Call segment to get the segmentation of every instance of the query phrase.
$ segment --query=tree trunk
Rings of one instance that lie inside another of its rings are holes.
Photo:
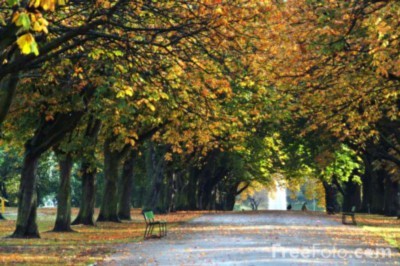
[[[240,195],[244,190],[248,188],[249,184],[245,185],[244,187],[239,190],[238,190],[240,183],[241,182],[238,182],[228,186],[223,204],[222,205],[224,210],[228,210],[230,211],[234,209],[234,207],[236,200],[236,196]]]
[[[131,220],[131,199],[134,180],[134,161],[136,152],[132,150],[126,159],[124,163],[122,171],[121,184],[121,193],[119,209],[119,218],[126,220]]]
[[[167,202],[168,206],[167,208],[167,212],[174,212],[176,209],[176,202],[177,186],[177,174],[174,172],[172,172],[172,174],[170,178],[169,177],[169,182],[167,196]]]
[[[100,213],[97,220],[99,221],[122,222],[118,216],[118,199],[119,201],[118,192],[118,170],[121,159],[118,151],[112,151],[111,145],[113,141],[112,139],[106,139],[104,146],[104,171],[105,185],[102,202],[100,209]]]
[[[361,201],[361,186],[353,181],[353,176],[351,176],[347,183],[346,181],[344,184],[343,207],[342,205],[343,212],[344,211],[350,212],[353,206],[355,206],[358,211],[360,209]]]
[[[396,204],[397,208],[397,218],[400,219],[400,183],[398,180],[397,185],[397,199],[396,203],[398,204]]]
[[[387,176],[386,180],[385,181],[385,193],[384,197],[385,199],[384,214],[388,216],[396,216],[397,214],[397,207],[398,209],[397,203],[397,199],[399,191],[398,190],[398,181],[393,181],[390,176]]]
[[[162,184],[164,177],[164,171],[165,161],[164,156],[157,156],[156,151],[153,144],[151,143],[148,153],[147,171],[148,175],[152,178],[152,183],[147,203],[145,209],[155,210],[158,204],[160,196]]]
[[[97,170],[92,168],[90,162],[82,162],[81,169],[80,171],[82,175],[82,192],[79,212],[77,218],[73,221],[72,225],[84,224],[85,225],[91,225],[91,226],[95,225],[94,217],[95,205],[95,193],[96,195],[95,184],[96,174]]]
[[[27,151],[24,159],[21,177],[20,190],[19,188],[18,215],[16,225],[16,229],[11,237],[16,238],[38,238],[40,237],[36,221],[37,211],[37,205],[36,182],[37,182],[36,173],[38,162],[40,155],[32,154],[28,151]]]
[[[329,184],[329,183],[325,181],[323,181],[323,185],[325,190],[326,210],[327,210],[328,214],[339,212],[340,212],[340,207],[337,200],[337,195],[338,191],[334,184]]]
[[[65,154],[60,154],[59,164],[60,172],[60,184],[58,193],[57,212],[56,220],[55,225],[53,231],[62,232],[69,232],[73,231],[71,228],[71,172],[73,163],[71,153]]]
[[[361,211],[366,213],[370,213],[371,212],[370,207],[370,199],[372,191],[372,180],[371,175],[367,169],[366,167],[365,173],[361,176],[362,184],[362,200]]]
[[[196,175],[197,171],[193,168],[189,171],[189,180],[187,188],[186,193],[187,198],[188,206],[187,206],[189,210],[194,210],[198,209],[197,202],[198,195],[197,194],[198,180],[198,176]]]
[[[16,229],[11,237],[39,237],[36,221],[37,195],[36,192],[36,173],[39,156],[52,147],[60,143],[67,133],[72,131],[85,113],[85,111],[73,111],[66,113],[57,113],[54,120],[48,121],[42,116],[39,126],[34,135],[25,145],[25,154],[24,163],[22,171],[18,207],[18,214],[16,226]],[[81,97],[85,98],[85,104],[87,104],[94,91],[91,87],[87,87]]]
[[[384,178],[387,174],[385,170],[381,169],[372,172],[372,177],[371,175],[372,183],[372,190],[370,195],[369,196],[370,207],[371,213],[375,213],[382,214],[384,213],[385,205],[385,198],[384,200],[385,189]]]
[[[15,94],[19,78],[19,74],[18,73],[14,73],[8,75],[0,81],[0,125],[3,123],[7,115]]]
[[[91,164],[90,159],[84,158],[82,161],[80,171],[82,178],[82,186],[81,184],[82,192],[80,206],[78,215],[72,224],[75,225],[79,224],[90,225],[95,225],[94,215],[95,207],[95,194],[96,196],[95,184],[97,169],[94,165]],[[88,158],[94,158],[95,149],[97,141],[98,134],[101,128],[101,121],[98,119],[94,119],[94,117],[90,116],[86,130],[85,135],[85,139],[88,144],[87,154]]]

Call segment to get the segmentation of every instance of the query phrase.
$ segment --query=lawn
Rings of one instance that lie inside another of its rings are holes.
[[[388,217],[379,215],[358,214],[356,219],[359,226],[368,231],[380,236],[387,242],[392,246],[397,248],[400,252],[400,220],[393,217]]]
[[[144,221],[139,209],[132,209],[132,221],[125,221],[122,223],[98,223],[96,227],[90,226],[72,226],[76,232],[70,233],[57,233],[51,232],[54,225],[56,210],[55,208],[38,209],[38,222],[41,238],[39,239],[11,239],[6,237],[10,235],[15,228],[16,208],[8,208],[5,213],[6,220],[0,220],[0,264],[17,264],[40,265],[46,264],[57,265],[86,265],[92,262],[99,261],[107,255],[114,252],[118,249],[118,244],[142,241],[145,226]],[[155,215],[168,222],[168,227],[172,227],[198,216],[200,212],[178,212],[165,215]],[[77,214],[78,209],[72,209],[73,217]]]
[[[397,248],[400,252],[400,220],[395,217],[389,217],[381,215],[371,214],[366,214],[356,213],[355,218],[356,216],[357,226],[361,227],[364,230],[372,233],[382,238],[391,246]],[[341,223],[341,215],[334,215],[334,219]]]

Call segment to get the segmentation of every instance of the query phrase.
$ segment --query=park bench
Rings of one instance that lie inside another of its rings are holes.
[[[354,206],[353,205],[350,212],[343,212],[342,215],[342,222],[343,224],[347,224],[346,221],[346,216],[350,216],[352,219],[352,224],[357,225],[355,218],[355,213],[356,207]]]
[[[153,211],[142,211],[146,224],[146,230],[145,228],[144,238],[146,239],[156,237],[160,238],[167,235],[166,221],[157,220],[155,220],[155,217]],[[153,235],[153,231],[156,226],[160,227],[159,228],[159,235]]]

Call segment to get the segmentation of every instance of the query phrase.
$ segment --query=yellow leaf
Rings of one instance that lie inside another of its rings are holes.
[[[30,0],[29,6],[32,7],[32,6],[36,8],[38,8],[40,5],[41,0],[32,0],[31,2]]]
[[[38,49],[37,44],[34,38],[31,33],[27,33],[21,36],[17,39],[17,43],[23,54],[28,54],[33,53],[36,55],[40,54],[39,53]]]
[[[146,106],[152,111],[154,112],[156,109],[154,105],[149,102],[146,102]]]
[[[20,14],[17,10],[13,15],[12,18],[12,23],[16,23],[16,21],[17,21]]]

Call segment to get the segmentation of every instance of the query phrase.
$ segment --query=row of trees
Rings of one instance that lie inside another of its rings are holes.
[[[396,91],[399,85],[397,21],[399,4],[395,1],[228,1],[84,1],[1,1],[0,80],[0,117],[3,147],[23,154],[18,202],[18,218],[14,237],[39,237],[36,220],[38,177],[38,166],[51,149],[58,160],[60,182],[57,199],[58,205],[55,231],[71,231],[71,172],[76,164],[82,185],[79,214],[73,223],[94,224],[96,173],[101,172],[104,178],[98,221],[119,221],[128,217],[132,201],[139,206],[167,211],[178,209],[232,209],[237,195],[255,180],[265,183],[272,181],[274,172],[284,173],[293,188],[305,178],[316,178],[325,189],[327,207],[338,210],[337,191],[343,194],[345,207],[354,204],[353,196],[363,197],[362,208],[392,214],[399,210],[398,145],[398,97]],[[383,193],[377,193],[375,184],[383,184]]]

